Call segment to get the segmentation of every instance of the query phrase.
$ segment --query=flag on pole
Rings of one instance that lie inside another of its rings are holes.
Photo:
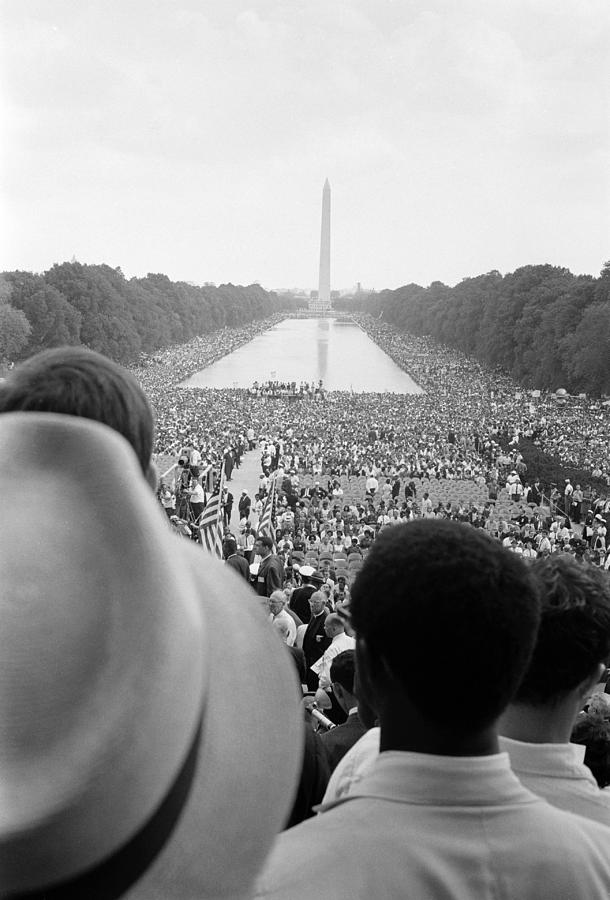
[[[274,477],[271,482],[270,489],[263,508],[259,522],[257,534],[261,536],[265,535],[271,537],[273,542],[272,553],[276,553],[275,538],[275,531],[273,523],[275,510],[275,494],[276,480]]]
[[[208,500],[201,516],[200,525],[201,542],[204,548],[222,560],[222,530],[221,526],[223,510],[222,509],[222,499],[224,484],[224,464],[221,469],[220,480],[217,492],[213,493]]]

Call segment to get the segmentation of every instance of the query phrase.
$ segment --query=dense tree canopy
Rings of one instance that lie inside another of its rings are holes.
[[[413,283],[376,294],[363,294],[334,305],[365,310],[416,336],[427,334],[492,366],[500,367],[529,387],[551,389],[564,387],[573,392],[610,393],[610,261],[598,277],[576,276],[564,268],[545,265],[523,267],[503,276],[497,270],[464,280],[452,288],[438,281],[425,288]],[[299,301],[266,291],[258,285],[238,286],[230,284],[197,286],[184,282],[173,282],[163,273],[127,280],[119,268],[74,262],[58,264],[42,275],[16,271],[0,276],[1,356],[20,359],[45,348],[68,344],[84,344],[119,361],[130,362],[145,353],[229,326],[237,326],[262,318]]]
[[[562,387],[574,392],[610,393],[610,262],[604,266],[600,278],[573,275],[568,269],[548,265],[526,266],[503,276],[496,271],[464,280],[452,288],[435,281],[427,289],[413,284],[375,294],[359,295],[339,305],[369,312],[405,331],[418,335],[429,335],[446,344],[455,347],[493,367],[500,367],[530,388],[553,390]]]
[[[4,273],[0,281],[0,313],[3,317],[0,329],[5,335],[4,356],[13,359],[23,358],[45,348],[69,344],[82,344],[123,363],[133,361],[141,352],[150,353],[164,346],[183,342],[226,326],[238,326],[270,315],[287,305],[285,299],[281,303],[275,295],[254,284],[246,287],[229,284],[197,286],[183,282],[173,282],[164,274],[149,274],[144,278],[126,279],[120,269],[104,265],[84,265],[76,262],[55,265],[42,275],[19,271]]]
[[[30,325],[24,313],[5,302],[0,301],[0,361],[14,359],[27,344],[31,329]]]

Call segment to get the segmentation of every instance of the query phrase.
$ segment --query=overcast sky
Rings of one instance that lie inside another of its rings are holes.
[[[157,272],[192,282],[260,282],[264,287],[317,286],[322,186],[327,176],[332,186],[332,288],[389,287],[440,280],[450,284],[495,268],[505,273],[525,264],[549,263],[596,275],[610,254],[610,0],[357,0],[217,0],[0,0],[2,133],[2,224],[0,268],[40,271],[67,259],[120,266],[128,276]]]

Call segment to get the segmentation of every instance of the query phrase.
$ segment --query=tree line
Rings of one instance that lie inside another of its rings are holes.
[[[3,273],[0,277],[0,359],[19,360],[47,348],[64,345],[84,345],[122,363],[134,362],[141,353],[150,354],[162,347],[187,341],[226,326],[234,327],[267,317],[286,307],[287,301],[255,284],[240,286],[230,284],[197,286],[184,282],[173,282],[164,274],[149,274],[143,278],[126,279],[121,270],[107,265],[87,265],[76,262],[65,262],[54,266],[41,275],[20,271]]]
[[[597,395],[610,393],[610,265],[608,261],[598,278],[583,275],[575,276],[568,269],[549,265],[526,266],[503,276],[497,271],[465,279],[452,288],[436,280],[427,288],[413,283],[396,289],[354,296],[335,303],[335,307],[369,312],[400,329],[416,335],[426,335],[475,357],[488,366],[501,368],[528,388],[553,390],[564,388],[573,393],[585,392]]]

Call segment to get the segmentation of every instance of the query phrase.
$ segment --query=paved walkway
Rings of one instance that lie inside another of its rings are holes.
[[[232,494],[234,498],[231,521],[232,528],[236,529],[239,522],[238,505],[242,490],[246,490],[251,498],[252,504],[250,519],[252,526],[255,531],[258,524],[258,517],[254,510],[254,497],[258,488],[261,471],[261,454],[259,448],[255,447],[253,451],[246,451],[242,457],[240,468],[233,467],[231,481],[225,483],[227,488]],[[173,484],[174,475],[173,468],[175,461],[175,457],[163,456],[159,455],[155,460],[160,477],[164,476],[167,482]]]
[[[232,493],[234,498],[231,522],[231,526],[235,529],[239,522],[238,504],[242,490],[246,490],[252,501],[252,509],[250,517],[252,527],[256,530],[258,518],[254,510],[254,500],[255,494],[258,489],[259,479],[261,472],[261,456],[259,448],[255,447],[253,451],[247,451],[242,457],[240,468],[233,467],[231,481],[226,482],[227,489]]]

